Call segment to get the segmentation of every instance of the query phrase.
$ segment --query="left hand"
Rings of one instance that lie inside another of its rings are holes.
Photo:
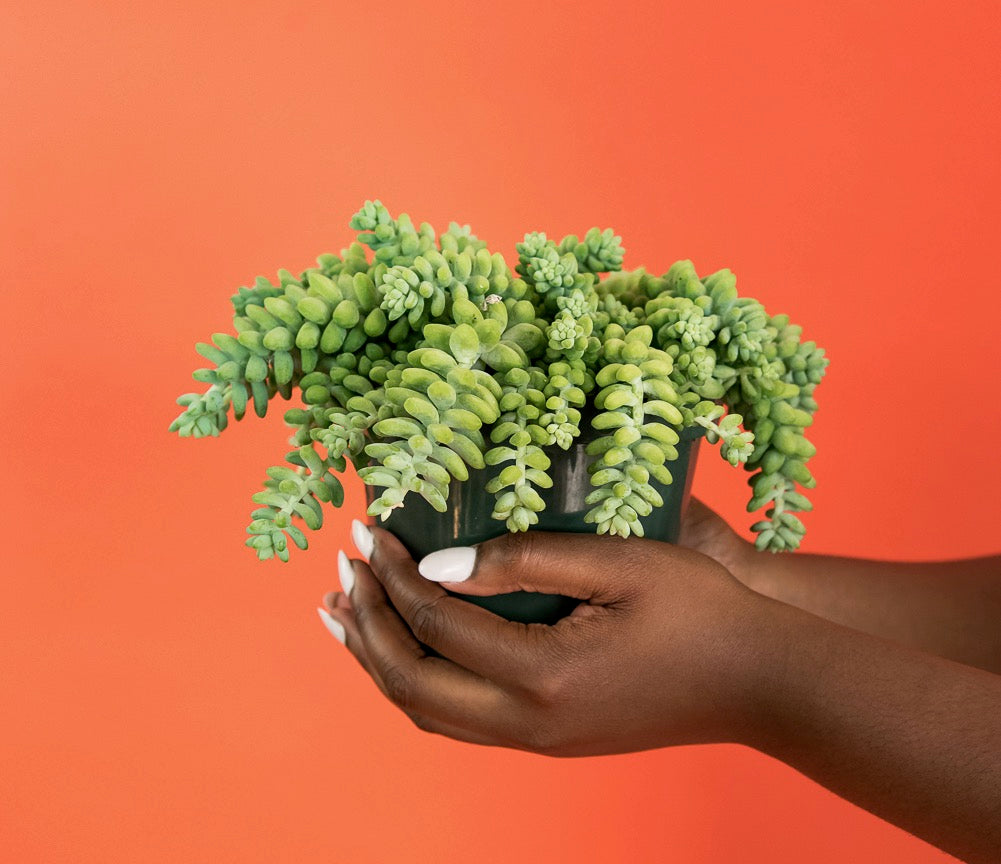
[[[561,756],[628,752],[675,744],[741,740],[747,731],[753,699],[745,673],[754,652],[748,641],[761,618],[759,606],[770,602],[742,586],[721,564],[693,550],[651,540],[535,531],[504,535],[471,548],[445,550],[422,559],[421,571],[433,578],[467,578],[446,583],[450,591],[480,596],[522,590],[569,595],[582,600],[571,615],[552,626],[511,622],[453,595],[425,577],[394,535],[377,527],[371,529],[374,545],[369,564],[342,559],[351,596],[333,592],[324,599],[329,614],[344,627],[347,646],[382,691],[422,729],[465,741]],[[441,562],[451,562],[451,572],[440,572]],[[428,656],[423,642],[441,656]]]

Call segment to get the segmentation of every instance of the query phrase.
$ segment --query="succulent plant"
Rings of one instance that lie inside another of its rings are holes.
[[[466,226],[453,222],[440,237],[426,221],[416,228],[406,213],[394,218],[380,201],[366,201],[350,222],[358,238],[338,255],[325,254],[299,275],[280,269],[275,282],[262,277],[233,295],[234,334],[217,333],[196,348],[212,365],[193,373],[208,389],[178,397],[183,410],[169,428],[182,436],[216,436],[250,407],[263,418],[273,398],[298,396],[304,405],[284,412],[292,433],[285,464],[269,468],[245,540],[261,559],[289,559],[289,541],[304,550],[309,542],[303,528],[321,528],[325,504],[341,506],[344,491],[338,478],[350,462],[365,483],[382,490],[367,512],[384,518],[413,492],[443,512],[452,482],[468,480],[470,469],[489,469],[488,491],[497,497],[492,515],[511,531],[529,530],[545,506],[537,489],[550,487],[551,448],[569,449],[585,421],[600,434],[589,444],[591,484],[586,518],[601,533],[643,536],[642,518],[664,502],[651,481],[668,485],[681,430],[699,425],[729,463],[751,472],[748,511],[767,510],[752,526],[759,550],[795,550],[806,529],[796,513],[812,509],[803,492],[816,484],[806,464],[816,449],[804,435],[817,407],[813,395],[829,361],[786,315],[770,316],[758,301],[737,295],[734,275],[726,269],[699,278],[691,261],[679,261],[659,277],[641,268],[622,272],[623,247],[610,228],[556,241],[539,232],[525,234],[514,271]]]

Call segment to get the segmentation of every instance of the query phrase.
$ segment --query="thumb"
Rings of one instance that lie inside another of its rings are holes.
[[[533,531],[509,533],[473,546],[448,548],[434,552],[421,559],[418,566],[420,574],[431,581],[440,582],[452,592],[481,596],[520,591],[556,594],[602,603],[621,599],[624,591],[635,584],[644,570],[650,570],[651,541],[603,535]]]

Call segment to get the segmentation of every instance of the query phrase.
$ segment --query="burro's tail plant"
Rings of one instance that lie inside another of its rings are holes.
[[[302,550],[308,546],[303,527],[319,529],[325,504],[341,505],[344,492],[337,476],[351,463],[363,481],[382,491],[367,512],[384,517],[414,492],[443,512],[452,482],[468,480],[470,469],[488,469],[487,489],[497,497],[492,515],[511,531],[529,530],[545,506],[538,490],[553,486],[548,471],[553,447],[568,449],[587,423],[600,434],[589,444],[591,483],[586,519],[601,533],[643,536],[642,518],[664,502],[651,481],[669,485],[681,430],[698,425],[727,461],[750,472],[749,512],[768,508],[754,527],[757,548],[775,551],[796,549],[806,529],[796,514],[812,505],[798,489],[816,485],[806,463],[816,450],[804,435],[817,407],[813,394],[829,361],[786,315],[770,316],[757,300],[737,296],[734,274],[725,269],[700,278],[689,260],[677,261],[664,275],[622,270],[623,247],[610,228],[556,241],[534,231],[518,244],[515,271],[464,226],[454,222],[440,237],[426,221],[416,228],[406,213],[394,218],[379,200],[366,202],[349,222],[358,239],[338,255],[325,254],[299,275],[280,269],[276,282],[261,277],[232,296],[235,334],[217,333],[196,348],[212,365],[193,374],[208,390],[179,397],[183,410],[169,428],[182,436],[216,436],[251,407],[262,418],[275,395],[303,401],[284,415],[293,430],[285,464],[269,468],[245,541],[263,559],[289,560],[289,539]]]

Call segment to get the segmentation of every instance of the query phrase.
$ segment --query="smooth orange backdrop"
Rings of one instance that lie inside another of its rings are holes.
[[[832,358],[812,436],[818,482],[804,550],[910,560],[999,553],[998,381],[1001,22],[996,2],[577,3],[187,3],[5,2],[0,23],[0,230],[4,577],[0,583],[0,860],[14,862],[580,862],[940,862],[947,856],[828,793],[788,768],[742,747],[694,747],[569,762],[470,746],[417,732],[319,625],[314,606],[336,583],[334,560],[363,504],[358,479],[348,482],[348,502],[290,565],[258,564],[242,544],[252,493],[286,448],[280,413],[234,425],[218,441],[181,440],[167,433],[177,394],[192,389],[193,343],[230,326],[229,294],[261,273],[303,268],[351,240],[348,218],[367,197],[443,229],[457,218],[513,261],[513,245],[529,229],[557,235],[613,225],[627,248],[626,266],[660,271],[688,256],[701,272],[731,266],[742,291],[795,318]],[[746,531],[744,478],[708,451],[701,460],[694,491]]]

